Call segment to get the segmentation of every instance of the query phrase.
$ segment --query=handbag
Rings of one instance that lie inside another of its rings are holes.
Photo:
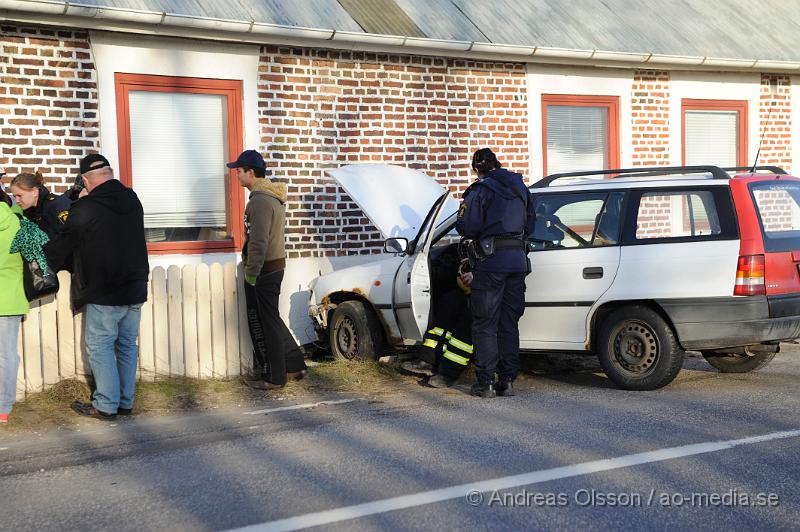
[[[23,284],[26,298],[30,301],[57,293],[60,287],[57,275],[49,268],[45,272],[35,260],[28,262],[23,259]]]
[[[21,213],[15,212],[20,221],[20,229],[10,245],[10,252],[19,252],[23,262],[23,287],[28,302],[58,292],[60,286],[56,273],[49,267],[43,268],[40,264],[38,258],[45,258],[41,248],[42,243],[47,242],[47,236],[36,225],[24,218]]]

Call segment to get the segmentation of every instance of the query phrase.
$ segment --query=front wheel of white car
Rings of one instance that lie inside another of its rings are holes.
[[[334,311],[329,328],[329,340],[332,352],[336,358],[370,360],[376,359],[381,342],[381,336],[380,325],[372,310],[360,301],[351,300],[339,304]]]
[[[608,377],[619,387],[628,390],[654,390],[667,385],[675,378],[682,366],[685,354],[678,343],[671,328],[657,312],[644,305],[633,305],[615,310],[602,321],[599,328],[598,355],[601,364]]]

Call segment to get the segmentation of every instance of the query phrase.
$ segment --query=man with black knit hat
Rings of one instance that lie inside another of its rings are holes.
[[[43,247],[49,263],[54,270],[72,269],[71,299],[75,310],[85,307],[85,341],[96,386],[91,403],[74,402],[72,408],[79,414],[103,420],[113,420],[118,415],[132,414],[138,356],[137,342],[142,304],[146,301],[149,267],[145,237],[142,205],[134,191],[116,179],[107,159],[99,154],[90,154],[80,161],[80,170],[87,195],[74,204],[61,232]]]
[[[285,183],[272,182],[266,176],[266,166],[261,154],[254,150],[246,150],[240,154],[236,161],[227,164],[227,168],[235,168],[240,185],[248,189],[250,194],[244,217],[245,241],[242,253],[245,278],[245,290],[248,324],[254,348],[254,356],[260,367],[260,379],[246,382],[253,388],[265,390],[283,388],[288,378],[301,379],[306,375],[306,368],[302,352],[280,316],[279,307],[280,290],[286,264],[284,234],[287,187]]]

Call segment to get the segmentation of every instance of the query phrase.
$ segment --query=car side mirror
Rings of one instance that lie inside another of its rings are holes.
[[[384,245],[384,252],[389,253],[406,253],[408,249],[408,240],[405,238],[390,238],[385,240]]]

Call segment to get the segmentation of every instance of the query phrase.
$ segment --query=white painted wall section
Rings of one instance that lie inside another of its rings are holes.
[[[631,106],[633,75],[633,70],[553,67],[533,64],[528,64],[529,128],[530,158],[529,179],[531,183],[539,180],[543,175],[543,129],[541,107],[541,95],[548,94],[594,96],[619,96],[619,129],[620,163],[622,167],[630,167],[632,163],[632,149],[631,145],[632,129]]]
[[[759,133],[760,73],[749,74],[678,72],[671,72],[670,127],[670,165],[682,165],[681,149],[683,144],[682,117],[682,99],[737,100],[744,100],[748,102],[748,128],[747,137],[748,147],[747,160],[750,161],[755,157],[760,137]]]
[[[257,82],[259,58],[259,46],[227,44],[145,36],[127,35],[92,31],[89,36],[98,75],[98,89],[101,150],[115,169],[119,168],[116,103],[114,76],[116,72],[139,74],[239,80],[243,81],[244,144],[246,148],[257,148],[260,140],[257,109]]]

